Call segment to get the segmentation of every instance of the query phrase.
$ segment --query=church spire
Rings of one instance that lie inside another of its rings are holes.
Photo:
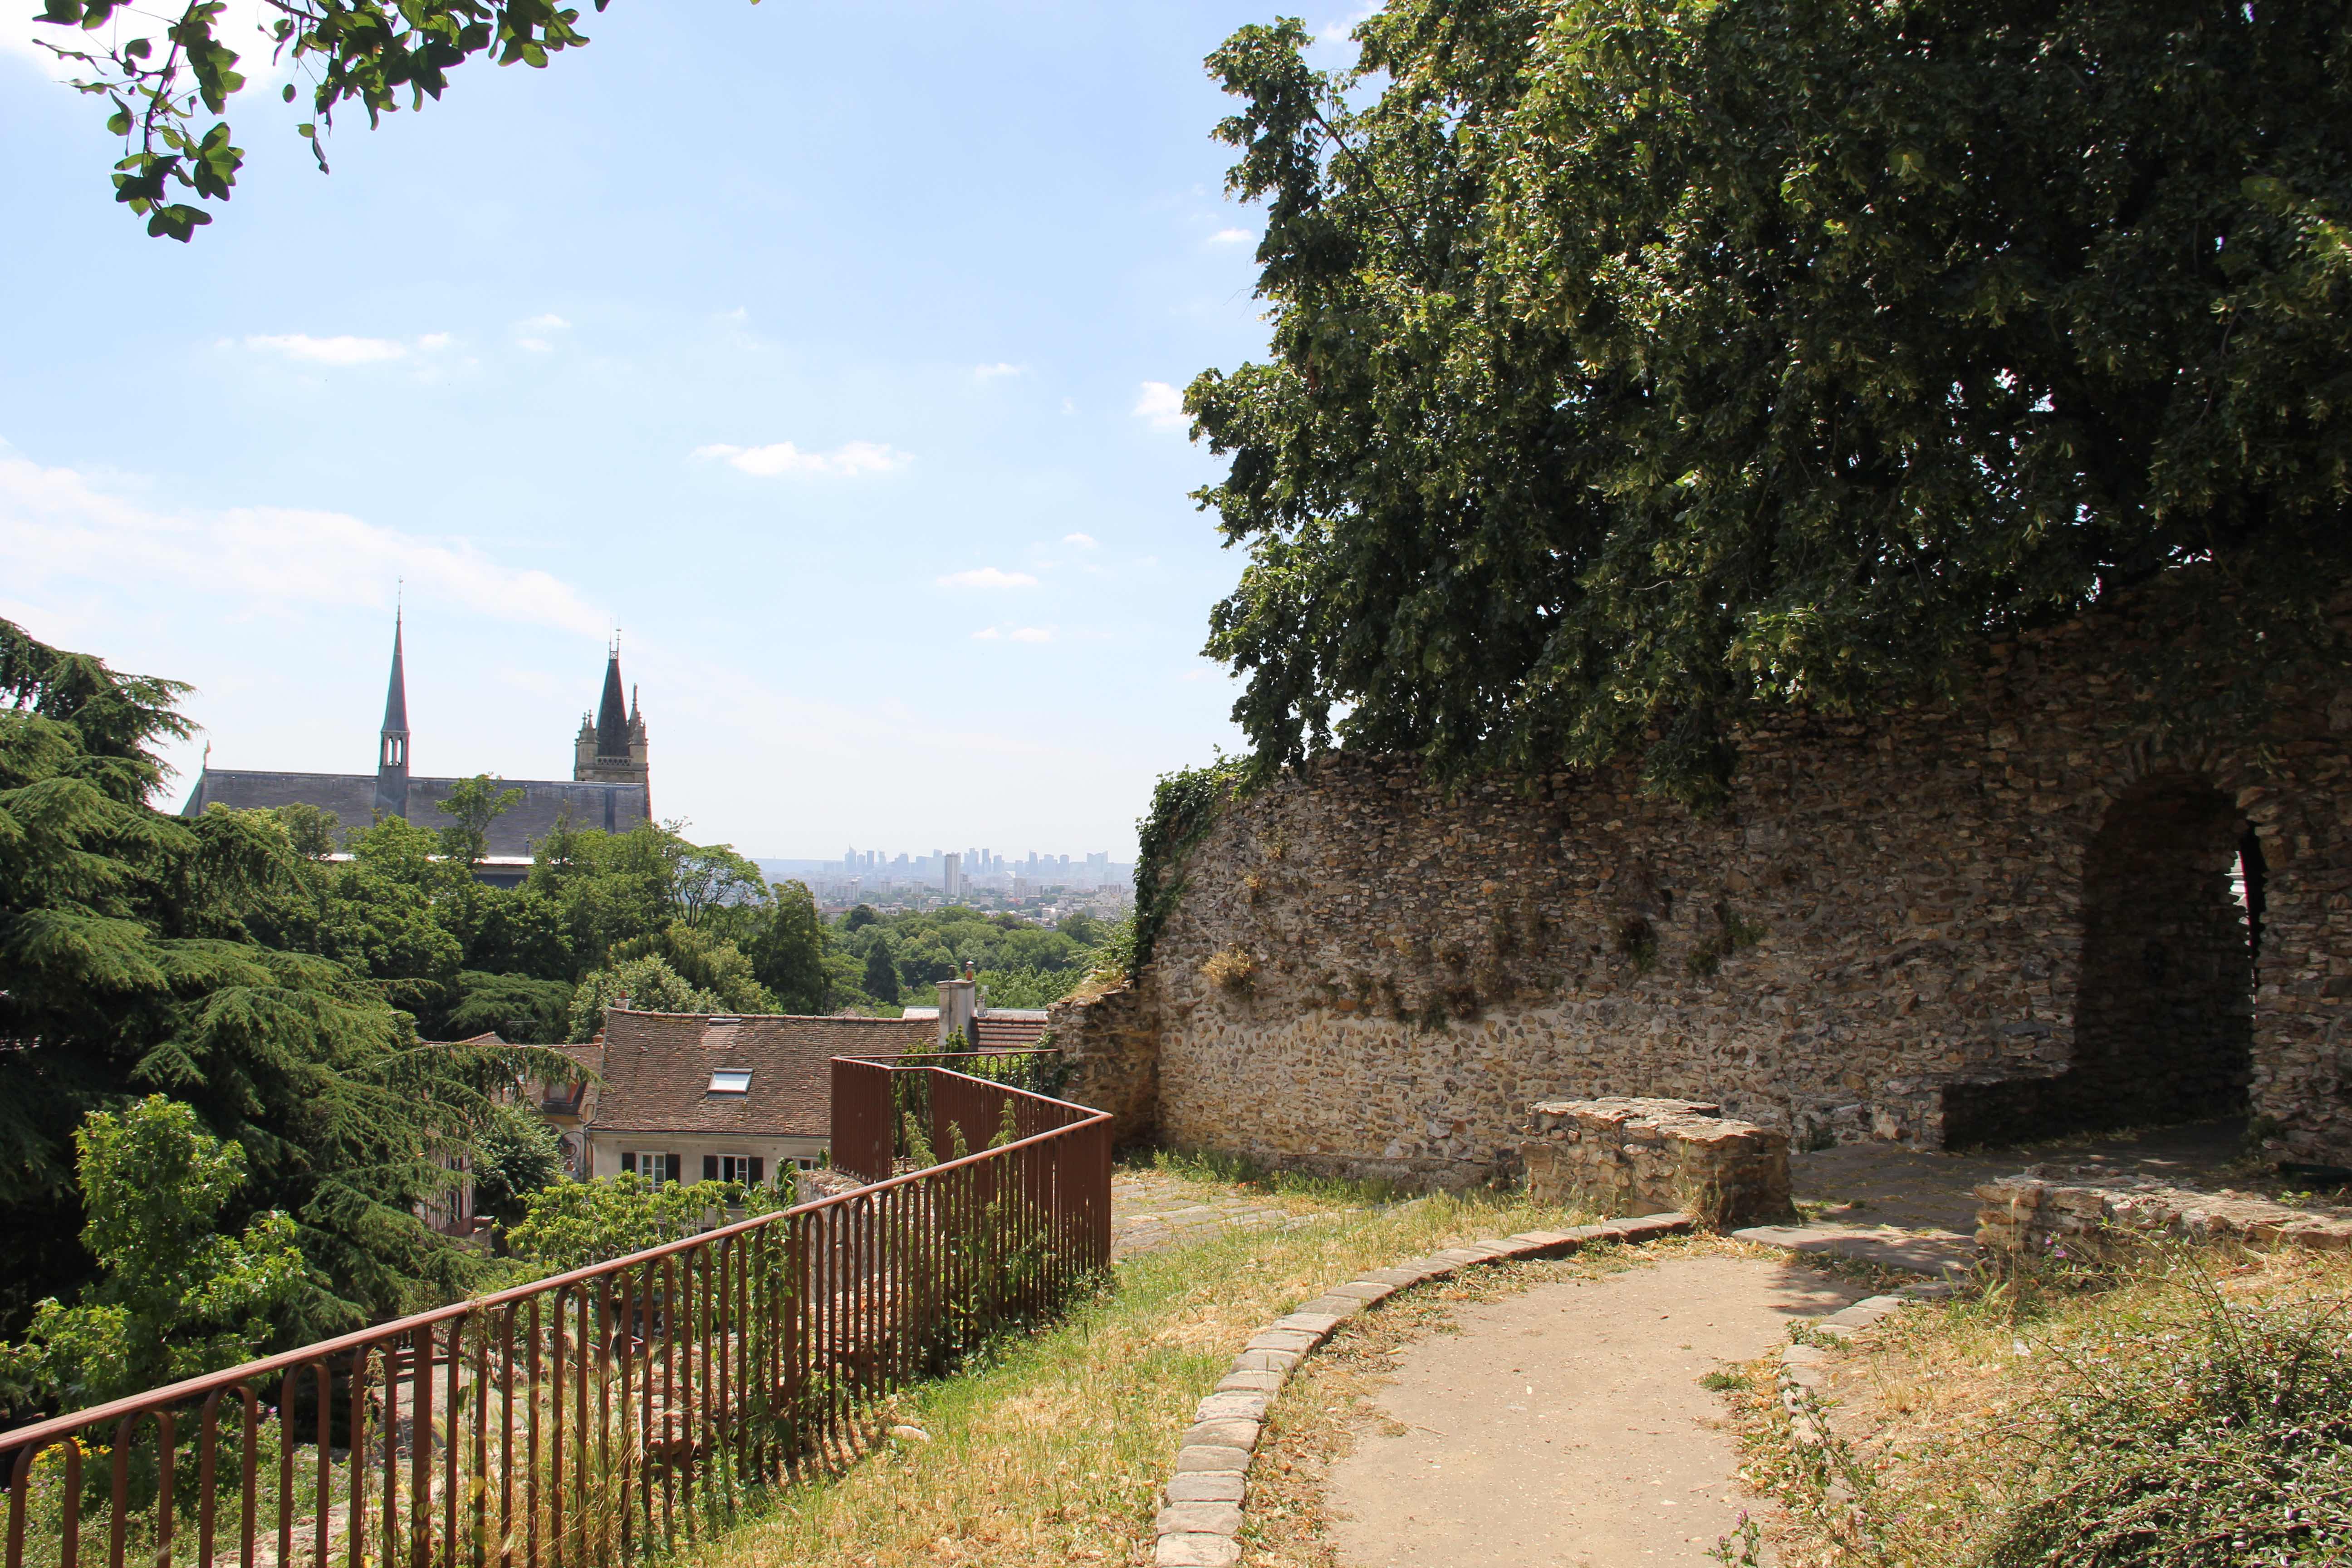
[[[380,733],[379,764],[374,805],[378,813],[405,816],[409,777],[409,732],[405,704],[402,614],[396,609],[394,642],[383,719]]]
[[[628,714],[619,667],[616,640],[608,650],[608,662],[596,721],[596,752],[600,758],[627,758],[629,754]]]
[[[402,614],[396,610],[394,641],[383,721],[382,730],[386,736],[396,734],[405,739],[408,732],[405,708]]]

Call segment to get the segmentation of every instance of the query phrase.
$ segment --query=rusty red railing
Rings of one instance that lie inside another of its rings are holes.
[[[929,1106],[984,1145],[1011,1111],[1018,1140],[917,1171],[885,1177],[856,1191],[0,1435],[0,1473],[8,1482],[5,1568],[76,1568],[102,1552],[108,1568],[211,1568],[233,1556],[241,1568],[562,1568],[633,1563],[710,1532],[758,1489],[841,1461],[860,1449],[876,1403],[910,1383],[945,1372],[995,1333],[1049,1316],[1092,1285],[1108,1265],[1110,1125],[1105,1114],[936,1067],[840,1061],[835,1073],[835,1146],[856,1126],[890,1124],[899,1074],[925,1073]]]
[[[946,1156],[960,1131],[968,1149],[982,1147],[1000,1131],[1002,1109],[968,1103],[950,1095],[935,1108],[931,1074],[900,1072],[887,1079],[887,1092],[866,1069],[876,1067],[947,1067],[951,1072],[1019,1088],[1041,1076],[1034,1070],[1059,1058],[1056,1050],[1032,1050],[897,1053],[833,1058],[831,1156],[835,1167],[875,1182],[892,1174],[897,1157],[908,1153],[904,1131],[906,1116],[912,1111],[936,1154]],[[1024,1138],[1061,1124],[1041,1106],[1058,1105],[1066,1113],[1084,1117],[1087,1110],[1033,1092],[1021,1099],[1020,1125]]]

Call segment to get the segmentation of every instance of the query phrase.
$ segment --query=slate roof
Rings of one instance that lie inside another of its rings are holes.
[[[488,853],[494,858],[529,858],[532,844],[551,832],[568,805],[574,827],[624,832],[650,818],[646,785],[564,781],[502,780],[501,787],[522,789],[524,796],[489,826]],[[264,809],[306,803],[334,814],[344,829],[364,828],[373,822],[376,775],[218,770],[207,768],[201,773],[180,815],[194,817],[214,803],[237,809]],[[436,832],[454,821],[439,808],[459,779],[412,777],[408,784],[406,818],[414,825]]]
[[[793,1016],[723,1016],[652,1013],[614,1008],[607,1011],[598,1099],[591,1125],[597,1131],[829,1137],[831,1060],[835,1056],[894,1054],[931,1046],[929,1034],[906,1020]],[[744,1095],[709,1093],[710,1072],[722,1067],[751,1070],[750,1089]]]
[[[403,657],[401,618],[396,612],[394,642],[384,715],[382,729],[383,732],[405,735],[408,731],[405,710],[404,661]]]

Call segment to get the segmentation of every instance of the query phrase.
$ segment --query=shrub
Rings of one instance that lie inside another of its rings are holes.
[[[2039,1457],[2028,1477],[2029,1494],[1999,1526],[1984,1568],[2114,1568],[2149,1563],[2192,1568],[2252,1563],[2315,1564],[2352,1560],[2352,1361],[2343,1298],[2232,1301],[2192,1262],[2175,1265],[2186,1289],[2095,1342],[2054,1347],[2063,1367],[2058,1388],[2033,1411],[2030,1429]]]
[[[1202,966],[1202,973],[1213,984],[1228,993],[1245,994],[1252,989],[1256,967],[1254,960],[1239,947],[1229,947],[1213,955]]]

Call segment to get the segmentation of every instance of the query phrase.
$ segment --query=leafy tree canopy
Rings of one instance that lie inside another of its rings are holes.
[[[124,142],[125,154],[114,166],[115,199],[147,221],[147,234],[185,241],[212,217],[203,207],[173,198],[187,192],[200,202],[226,202],[244,162],[224,114],[228,99],[247,85],[239,55],[218,37],[223,0],[194,0],[160,15],[137,11],[121,0],[45,0],[38,17],[59,30],[38,42],[81,68],[74,87],[109,104],[108,131]],[[530,0],[269,0],[274,50],[309,78],[311,119],[297,124],[323,174],[329,167],[322,140],[339,106],[356,104],[374,126],[406,97],[413,109],[443,94],[451,68],[478,55],[543,68],[552,53],[589,42],[578,30],[579,11]],[[295,102],[299,89],[289,82],[282,97]],[[214,123],[200,127],[199,108]]]
[[[1265,206],[1259,293],[1271,303],[1272,360],[1194,380],[1186,405],[1229,473],[1198,496],[1250,558],[1237,590],[1213,611],[1208,650],[1247,679],[1235,710],[1265,772],[1335,743],[1421,756],[1435,768],[1580,766],[1639,754],[1654,784],[1701,804],[1720,796],[1740,722],[1793,706],[1835,710],[1935,693],[1966,645],[1989,630],[2048,620],[2183,565],[2265,681],[2287,674],[2316,596],[2344,577],[2343,506],[2352,474],[2352,34],[2344,0],[1395,0],[1358,27],[1359,67],[1338,77],[1308,68],[1297,21],[1243,28],[1208,63],[1242,107],[1217,132],[1240,152],[1228,188]]]
[[[493,823],[524,797],[520,788],[502,788],[486,773],[456,782],[448,797],[437,809],[453,820],[440,831],[440,854],[447,860],[471,869],[487,857],[488,830]]]
[[[937,982],[961,974],[967,962],[1008,991],[991,990],[992,1003],[1002,1005],[1037,1005],[1043,1003],[1012,998],[1050,994],[1045,1001],[1066,994],[1092,968],[1092,950],[1101,935],[1102,923],[1078,915],[1050,931],[1011,914],[992,915],[963,907],[883,913],[860,904],[838,919],[830,938],[842,952],[842,972],[834,987],[843,1005],[867,1006],[898,1003],[929,1005]]]
[[[11,1265],[0,1286],[0,1332],[22,1326],[37,1298],[68,1295],[101,1261],[77,1241],[96,1220],[75,1177],[75,1135],[89,1115],[157,1093],[189,1109],[206,1136],[236,1145],[245,1173],[218,1212],[223,1235],[236,1236],[265,1211],[287,1215],[309,1268],[278,1326],[287,1337],[313,1337],[465,1290],[479,1272],[470,1256],[425,1227],[416,1208],[450,1184],[450,1166],[505,1089],[524,1076],[566,1077],[569,1062],[503,1047],[424,1046],[388,994],[402,975],[432,974],[452,955],[432,921],[437,865],[397,833],[373,836],[353,861],[330,864],[309,855],[274,815],[215,810],[193,821],[163,815],[146,803],[163,779],[153,743],[184,732],[175,682],[116,674],[97,658],[46,647],[5,621],[0,625],[0,1252]]]
[[[531,1263],[540,1274],[553,1275],[653,1247],[740,1218],[788,1207],[797,1201],[797,1184],[787,1179],[781,1187],[710,1181],[651,1184],[635,1173],[608,1178],[552,1184],[529,1195],[524,1217],[511,1231],[509,1241],[516,1256]]]
[[[477,1137],[474,1170],[476,1210],[510,1226],[523,1217],[530,1196],[559,1182],[563,1174],[560,1138],[551,1126],[528,1108],[509,1103],[499,1106]]]
[[[94,1111],[76,1132],[79,1184],[88,1218],[81,1237],[102,1272],[70,1308],[51,1298],[40,1301],[23,1346],[0,1345],[0,1404],[23,1408],[87,1406],[249,1360],[265,1345],[276,1317],[292,1304],[306,1279],[293,1221],[277,1210],[257,1214],[235,1235],[220,1234],[215,1226],[247,1177],[242,1149],[204,1133],[191,1107],[152,1094],[114,1113]]]

